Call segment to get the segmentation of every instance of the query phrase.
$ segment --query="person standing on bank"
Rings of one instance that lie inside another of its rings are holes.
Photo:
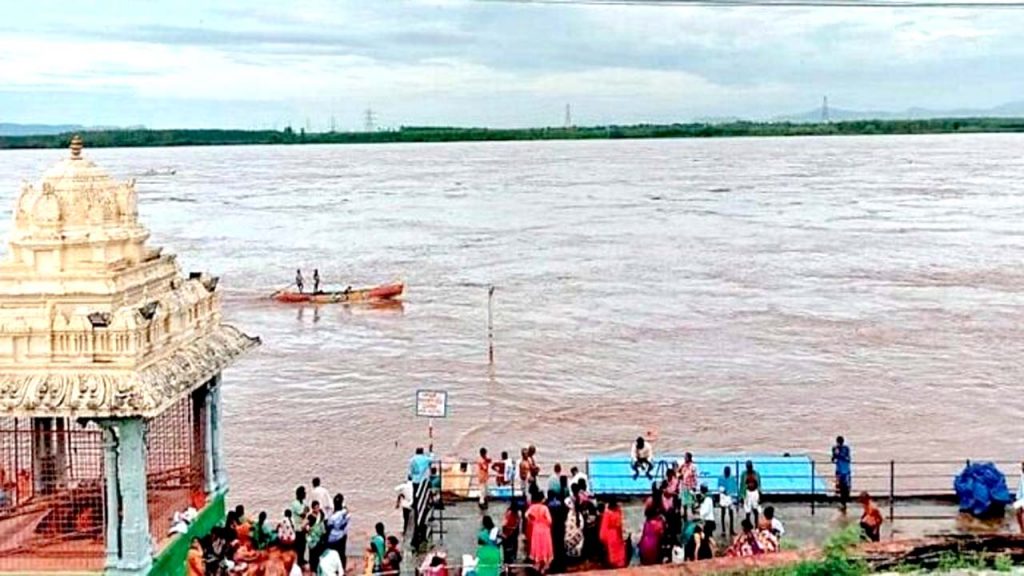
[[[302,274],[301,269],[297,269],[296,272],[295,283],[300,294],[303,293],[304,283]]]
[[[730,466],[725,466],[723,473],[718,479],[719,507],[721,508],[721,522],[724,535],[726,526],[728,525],[728,535],[731,539],[735,534],[734,529],[734,516],[735,500],[738,496],[738,486],[736,477],[732,475]],[[726,518],[728,512],[728,524],[726,524]]]
[[[395,491],[398,493],[396,501],[395,508],[401,510],[403,518],[403,524],[402,535],[406,534],[411,523],[413,510],[413,499],[414,489],[411,477],[408,477],[406,482],[396,486]]]
[[[832,453],[831,460],[835,465],[835,471],[836,489],[838,493],[841,505],[841,508],[845,513],[850,494],[852,481],[851,466],[851,452],[850,447],[846,444],[843,436],[836,437],[836,443],[832,448]]]
[[[307,544],[305,520],[310,512],[310,508],[306,505],[306,491],[305,487],[300,485],[295,489],[295,500],[290,504],[289,508],[292,514],[293,524],[296,532],[294,546],[295,551],[297,555],[297,561],[301,567],[305,567],[307,563],[306,558],[306,552]]]
[[[334,510],[333,505],[333,501],[329,491],[325,487],[321,485],[321,479],[318,477],[314,477],[311,482],[312,488],[311,498],[313,502],[318,502],[323,512],[325,520],[332,515]]]
[[[313,283],[314,287],[313,294],[320,294],[320,277],[318,269],[314,269],[313,276]]]
[[[347,509],[344,504],[344,496],[341,494],[336,494],[333,499],[334,512],[327,520],[327,546],[337,551],[340,557],[343,567],[347,568],[347,558],[346,551],[350,517]]]
[[[408,475],[413,485],[413,531],[412,546],[417,547],[426,537],[425,526],[422,525],[425,518],[420,518],[421,510],[420,501],[427,497],[431,475],[432,455],[425,453],[424,447],[417,447],[414,456],[410,459]]]
[[[740,488],[745,518],[749,521],[752,513],[753,515],[752,525],[757,527],[760,511],[760,475],[754,468],[753,461],[749,460],[745,464],[746,468],[741,477],[740,482]]]

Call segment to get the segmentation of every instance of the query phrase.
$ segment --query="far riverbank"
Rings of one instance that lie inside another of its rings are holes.
[[[1024,132],[1024,118],[948,118],[920,120],[865,120],[813,123],[767,122],[691,123],[529,128],[506,129],[462,127],[402,127],[397,129],[359,132],[308,132],[287,127],[282,130],[165,129],[102,130],[86,131],[89,148],[106,147],[223,146],[240,145],[293,144],[360,144],[501,141],[692,138],[885,135]],[[29,136],[0,136],[0,149],[38,149],[67,147],[71,134]]]

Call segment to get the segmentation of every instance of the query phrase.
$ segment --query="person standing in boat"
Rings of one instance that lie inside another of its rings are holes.
[[[314,289],[313,294],[320,294],[320,277],[318,269],[314,269],[313,278]]]
[[[297,269],[295,279],[295,283],[300,294],[303,293],[304,283],[303,277],[301,271],[301,269]]]

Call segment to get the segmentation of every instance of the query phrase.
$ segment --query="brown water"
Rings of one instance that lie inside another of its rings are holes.
[[[426,423],[413,414],[414,390],[425,387],[449,389],[452,416],[436,426],[439,452],[469,456],[482,444],[494,452],[536,442],[543,461],[626,449],[630,439],[645,431],[657,432],[659,451],[822,451],[837,432],[850,438],[857,458],[1020,458],[1024,325],[1024,136],[965,136],[497,143],[483,144],[86,150],[120,178],[163,167],[177,168],[176,176],[139,177],[140,209],[156,243],[179,254],[184,270],[205,269],[222,275],[228,321],[262,337],[265,345],[225,373],[226,437],[234,500],[278,513],[296,486],[318,473],[332,490],[343,490],[364,530],[380,513],[393,522],[393,493],[414,447],[425,442]],[[314,266],[339,287],[403,279],[409,284],[404,310],[374,311],[276,305],[260,297]],[[20,178],[34,179],[64,151],[0,152],[0,206],[6,227]],[[496,367],[489,373],[486,350],[486,285],[495,284]]]

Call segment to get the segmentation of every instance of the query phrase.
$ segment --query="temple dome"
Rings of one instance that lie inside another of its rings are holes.
[[[30,235],[33,227],[49,227],[56,226],[63,229],[106,227],[133,227],[137,225],[136,198],[133,181],[121,183],[114,180],[93,162],[82,156],[82,140],[76,136],[72,141],[70,156],[62,160],[45,172],[39,186],[24,186],[17,203],[16,228]],[[57,205],[47,197],[52,195]]]

